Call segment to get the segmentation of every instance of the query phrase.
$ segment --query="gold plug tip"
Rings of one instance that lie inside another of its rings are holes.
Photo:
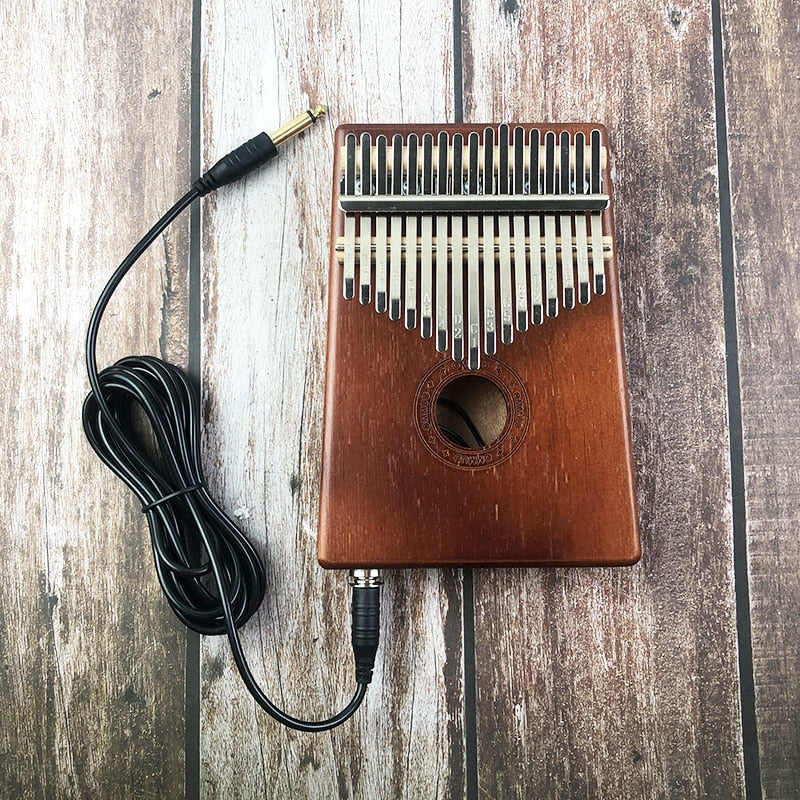
[[[277,146],[296,136],[327,113],[328,108],[323,104],[318,104],[279,128],[269,136],[275,146]]]

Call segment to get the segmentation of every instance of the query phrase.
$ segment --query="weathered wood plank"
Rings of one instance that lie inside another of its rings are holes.
[[[488,798],[649,797],[741,797],[743,792],[733,591],[723,323],[720,270],[709,8],[701,2],[654,4],[632,0],[626,3],[547,2],[492,5],[464,1],[464,119],[596,120],[608,124],[615,157],[618,244],[644,552],[642,563],[630,570],[478,572],[475,579],[480,796]]]
[[[258,619],[245,628],[246,649],[265,691],[293,714],[315,718],[337,711],[353,689],[347,593],[343,574],[322,572],[315,558],[325,347],[325,308],[333,126],[344,121],[407,121],[422,119],[452,121],[452,27],[450,6],[420,3],[342,4],[326,1],[315,4],[244,3],[206,4],[203,23],[205,163],[256,131],[277,126],[319,99],[332,106],[329,119],[286,147],[284,157],[242,185],[231,187],[206,203],[204,219],[204,379],[208,398],[207,461],[219,494],[268,560],[269,589]],[[202,786],[203,796],[347,798],[401,797],[451,798],[464,796],[464,754],[462,715],[461,588],[458,572],[389,573],[384,602],[383,643],[374,682],[357,717],[334,733],[313,736],[284,731],[256,707],[234,672],[225,641],[203,643]]]
[[[736,280],[736,296],[739,350],[754,675],[762,786],[765,799],[800,797],[800,513],[797,477],[800,472],[800,382],[798,378],[800,331],[800,292],[797,281],[797,266],[800,255],[797,184],[800,162],[796,139],[800,120],[800,86],[797,67],[800,9],[795,2],[748,1],[722,4]]]
[[[129,494],[94,456],[81,433],[80,407],[87,388],[83,367],[83,336],[93,302],[119,259],[189,182],[188,146],[188,111],[191,18],[187,6],[157,0],[148,4],[59,2],[36,8],[24,3],[3,4],[0,14],[3,44],[0,60],[0,170],[4,174],[0,196],[4,261],[0,284],[6,316],[0,347],[5,387],[0,401],[3,447],[0,510],[0,556],[8,574],[0,584],[0,695],[4,700],[0,731],[0,796],[32,798],[178,797],[183,791],[184,632],[160,598],[143,518]],[[129,352],[157,352],[160,341],[174,359],[184,358],[187,226],[172,230],[120,292],[103,331],[102,364]]]

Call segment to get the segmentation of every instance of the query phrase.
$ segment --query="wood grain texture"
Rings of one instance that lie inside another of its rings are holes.
[[[293,714],[317,719],[339,709],[353,689],[347,592],[343,573],[321,571],[315,557],[325,351],[325,305],[333,126],[352,119],[452,120],[451,9],[421,3],[341,4],[326,1],[314,5],[233,2],[203,4],[204,153],[206,164],[255,131],[273,128],[320,99],[332,105],[331,117],[286,146],[282,156],[267,169],[207,202],[204,217],[204,377],[208,404],[206,460],[225,505],[237,515],[268,563],[268,591],[258,619],[246,626],[243,637],[256,675],[267,693]],[[257,708],[234,672],[224,641],[203,643],[201,790],[205,797],[375,798],[390,797],[458,798],[464,795],[464,753],[462,712],[461,587],[457,572],[419,572],[388,574],[381,654],[366,702],[354,720],[330,734],[310,735],[283,730]]]
[[[752,1],[722,4],[733,225],[745,481],[745,494],[752,625],[753,661],[762,786],[765,799],[800,797],[800,536],[800,492],[796,481],[800,470],[800,382],[797,371],[800,348],[800,291],[796,282],[800,243],[796,220],[800,209],[795,181],[800,168],[796,139],[800,116],[800,84],[797,65],[800,10],[796,3]]]
[[[92,304],[117,263],[188,182],[188,140],[190,17],[174,4],[56,2],[34,10],[28,3],[5,3],[0,11],[3,45],[0,60],[0,173],[4,264],[0,284],[6,316],[0,347],[4,381],[0,410],[3,438],[0,555],[7,573],[0,585],[0,695],[4,699],[0,732],[0,795],[9,798],[129,798],[178,797],[183,791],[184,632],[160,598],[143,517],[132,498],[92,453],[81,430],[80,409],[87,387],[83,363],[83,340]],[[128,352],[158,352],[159,342],[173,360],[184,358],[186,225],[167,233],[113,302],[103,329],[102,365]]]
[[[741,797],[743,793],[733,589],[722,299],[721,295],[709,6],[703,3],[504,3],[500,7],[468,2],[464,5],[464,120],[502,119],[595,120],[608,125],[615,165],[617,238],[642,530],[643,561],[637,567],[612,571],[478,572],[475,579],[480,797],[490,798],[608,798]]]

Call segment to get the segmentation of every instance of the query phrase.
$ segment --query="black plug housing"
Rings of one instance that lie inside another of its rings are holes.
[[[367,684],[371,682],[380,635],[380,585],[361,585],[354,583],[352,595],[352,645],[354,654],[356,671],[356,680],[358,684]]]
[[[236,181],[255,169],[261,166],[278,154],[277,148],[268,134],[263,132],[238,147],[222,158],[194,183],[202,196],[222,186]]]

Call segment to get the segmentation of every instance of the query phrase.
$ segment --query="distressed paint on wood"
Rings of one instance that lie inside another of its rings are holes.
[[[686,789],[741,797],[735,718],[729,547],[715,545],[728,522],[727,469],[719,453],[723,378],[714,212],[707,7],[694,3],[539,6],[510,2],[475,9],[465,4],[466,119],[598,116],[616,128],[618,225],[645,541],[645,562],[632,572],[485,573],[477,581],[481,793],[507,789],[510,798],[539,781],[542,797],[569,796],[573,788],[614,796],[675,796]],[[165,606],[153,576],[144,522],[130,495],[90,453],[77,422],[83,393],[82,339],[91,305],[114,264],[188,182],[189,12],[157,2],[144,6],[68,4],[31,8],[12,3],[1,7],[0,202],[5,258],[0,284],[7,319],[0,345],[6,388],[0,403],[4,437],[0,554],[11,569],[0,590],[0,794],[16,797],[180,797],[183,784],[183,633]],[[755,675],[764,797],[795,797],[798,783],[796,431],[797,298],[791,269],[798,256],[792,188],[798,86],[792,67],[798,23],[794,5],[751,0],[723,4],[734,224]],[[329,744],[279,731],[252,710],[220,640],[205,645],[204,793],[248,797],[292,785],[301,796],[464,796],[460,587],[458,572],[390,574],[381,664],[365,710]],[[335,121],[453,120],[449,9],[380,8],[227,10],[204,1],[206,28],[206,163],[248,134],[292,116],[298,99],[327,99],[339,112]],[[317,591],[311,638],[288,626],[291,645],[280,664],[312,665],[320,652],[339,654],[343,668],[323,658],[277,693],[292,710],[325,713],[348,692],[349,647],[332,627],[347,599],[340,580],[318,580],[313,561],[315,456],[307,437],[319,436],[321,381],[316,343],[304,412],[289,438],[306,449],[279,477],[296,497],[273,516],[297,532],[302,557],[268,541],[280,564],[299,565],[296,597]],[[100,361],[163,347],[171,360],[184,361],[186,224],[175,226],[127,281],[111,313]],[[233,415],[208,446],[209,468],[226,494],[246,468],[252,486],[268,471],[230,443],[246,407],[232,403]],[[300,227],[324,268],[330,156],[298,141],[292,150],[302,163],[326,163],[314,178],[311,220]],[[302,341],[322,341],[324,276],[314,268],[302,283],[314,309]],[[224,214],[209,207],[207,236],[222,241],[243,235],[228,192]],[[289,601],[288,577],[263,612],[262,649]],[[291,189],[297,166],[251,202],[250,216],[273,215],[271,188]],[[674,162],[651,150],[677,120],[685,137]],[[271,29],[273,17],[294,31],[290,49],[252,41]],[[415,84],[403,66],[422,51],[428,60]],[[212,401],[225,391],[212,364],[206,385]],[[570,31],[586,43],[585,25],[605,17],[578,55]],[[708,372],[689,401],[684,383],[702,368]],[[257,499],[262,519],[278,493],[272,488]],[[255,175],[238,195],[241,209],[262,178]],[[242,492],[228,507],[254,516]],[[238,312],[210,310],[223,329]],[[251,243],[223,266],[236,269],[244,251],[263,252]],[[511,625],[518,642],[487,628]],[[498,716],[496,741],[487,734],[490,714]],[[322,685],[303,701],[310,674]],[[687,452],[682,436],[695,444],[702,461]],[[701,217],[686,219],[687,202],[698,207]],[[248,392],[264,393],[260,372]],[[621,197],[644,197],[624,211]],[[688,264],[690,252],[713,255]],[[278,778],[264,777],[279,758]],[[266,408],[262,428],[275,430]]]
[[[0,12],[3,46],[0,58],[0,170],[4,189],[0,195],[4,261],[0,284],[6,315],[0,350],[5,386],[0,405],[3,436],[3,475],[0,508],[0,556],[8,571],[0,586],[0,692],[4,701],[0,728],[0,796],[42,798],[177,797],[184,786],[184,632],[161,599],[143,518],[130,494],[97,459],[83,437],[79,412],[87,387],[83,364],[83,341],[91,307],[117,262],[188,183],[190,17],[173,3],[153,2],[142,8],[125,3],[58,2],[31,11],[18,3],[4,4]],[[157,352],[160,342],[172,359],[183,360],[185,339],[187,227],[184,223],[168,232],[115,298],[102,331],[101,364],[131,352]]]
[[[477,572],[475,577],[480,797],[741,797],[743,790],[733,589],[722,299],[721,295],[711,41],[709,8],[702,3],[506,3],[489,11],[483,4],[464,2],[464,120],[515,119],[576,121],[595,120],[608,125],[614,155],[618,246],[644,553],[642,563],[628,570]]]
[[[764,797],[777,800],[800,797],[800,525],[800,491],[796,482],[800,469],[800,382],[797,365],[800,348],[800,292],[797,281],[797,266],[800,259],[797,184],[800,162],[796,139],[800,118],[800,82],[798,78],[800,10],[795,2],[748,1],[722,4],[739,353],[752,643],[761,778]]]
[[[315,562],[326,329],[325,306],[333,128],[341,122],[364,119],[452,121],[452,9],[420,3],[278,5],[267,3],[207,4],[203,20],[205,159],[207,164],[254,131],[273,128],[319,100],[332,106],[329,118],[286,146],[281,158],[260,173],[208,200],[204,217],[204,378],[208,404],[206,459],[218,494],[239,518],[268,563],[268,593],[258,617],[245,628],[244,639],[255,673],[268,695],[293,714],[317,719],[337,711],[353,691],[347,590],[342,572],[324,572]],[[462,716],[461,583],[457,571],[387,573],[381,646],[375,678],[362,709],[350,723],[330,734],[309,735],[283,730],[256,707],[234,672],[225,641],[205,641],[202,647],[202,796],[341,798],[402,797],[455,798],[464,796],[464,749]],[[254,27],[253,19],[272,21]]]

